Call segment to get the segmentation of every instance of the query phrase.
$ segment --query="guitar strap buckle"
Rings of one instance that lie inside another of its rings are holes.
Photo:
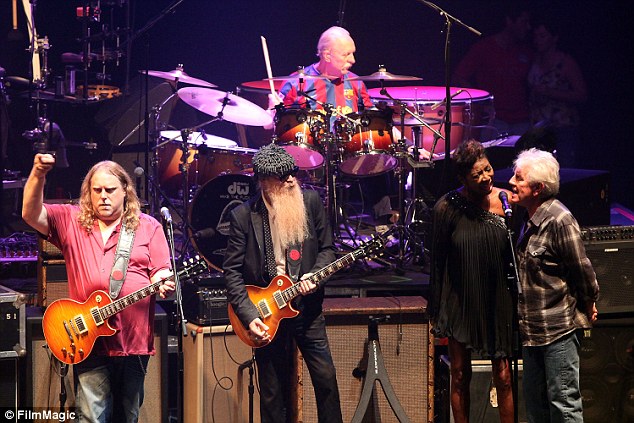
[[[122,225],[116,250],[114,262],[110,275],[109,295],[113,299],[117,298],[119,294],[126,277],[132,248],[135,236],[135,231],[127,228],[125,221]]]
[[[286,273],[291,279],[294,283],[298,281],[300,276],[302,253],[302,243],[292,245],[287,248],[286,253]]]

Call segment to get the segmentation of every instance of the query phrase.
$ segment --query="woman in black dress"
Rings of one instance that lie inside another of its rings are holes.
[[[512,348],[512,315],[513,303],[507,279],[508,266],[511,259],[503,208],[498,196],[501,189],[493,186],[494,171],[487,158],[484,147],[476,140],[470,140],[458,146],[452,158],[461,187],[444,195],[434,206],[431,281],[430,313],[433,333],[438,337],[447,337],[451,372],[451,404],[455,423],[468,422],[470,402],[469,386],[472,374],[471,361],[472,353],[491,359],[493,380],[496,388],[501,422],[513,422],[514,416],[510,363]]]

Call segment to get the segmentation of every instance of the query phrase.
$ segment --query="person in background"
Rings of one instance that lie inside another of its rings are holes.
[[[323,206],[316,191],[301,190],[296,176],[298,169],[292,156],[276,144],[269,144],[259,149],[253,159],[253,168],[260,190],[252,199],[235,208],[230,215],[230,230],[223,267],[228,299],[241,322],[252,338],[267,344],[255,350],[255,359],[258,366],[261,422],[266,423],[291,422],[293,417],[290,391],[293,348],[291,340],[295,340],[309,371],[315,392],[319,422],[332,423],[342,422],[341,408],[335,368],[328,342],[322,306],[324,291],[322,283],[318,286],[306,278],[336,260],[331,229]],[[268,326],[261,320],[259,311],[247,295],[246,284],[267,287],[276,275],[287,275],[298,282],[301,295],[293,300],[293,307],[301,313],[297,317],[281,320],[276,336],[272,339]]]
[[[530,123],[527,80],[527,76],[532,60],[532,51],[526,41],[527,36],[531,28],[529,11],[525,8],[515,5],[504,6],[504,26],[502,30],[475,43],[458,64],[453,74],[452,83],[459,86],[477,88],[485,90],[494,95],[495,117],[492,123],[495,130],[484,131],[482,137],[483,141],[503,135],[522,135],[528,128]]]
[[[438,200],[433,209],[433,230],[430,280],[431,292],[429,307],[433,333],[439,337],[448,337],[451,378],[450,399],[455,423],[469,422],[470,403],[471,359],[472,353],[492,360],[492,375],[497,394],[501,423],[510,423],[514,421],[514,409],[510,361],[513,350],[513,303],[507,275],[512,258],[503,208],[498,196],[503,190],[493,186],[494,171],[487,158],[485,150],[480,141],[470,140],[457,146],[452,158],[461,187],[448,193]]]
[[[23,220],[61,250],[65,260],[70,298],[84,303],[95,290],[110,291],[111,277],[121,281],[121,270],[114,266],[119,238],[123,230],[134,231],[132,248],[119,296],[123,297],[151,284],[171,276],[169,247],[160,223],[150,216],[142,213],[133,181],[121,166],[111,161],[103,161],[96,164],[89,170],[82,184],[79,205],[59,204],[43,204],[43,196],[46,174],[55,166],[55,157],[49,154],[36,154],[31,172],[24,188],[22,216]],[[137,422],[143,401],[145,376],[150,356],[154,354],[154,325],[155,297],[150,295],[109,318],[109,324],[118,330],[114,336],[97,338],[92,354],[73,367],[75,382],[75,401],[79,422]],[[175,289],[174,281],[167,279],[159,286],[160,294],[163,298]]]
[[[537,127],[552,127],[556,137],[556,155],[561,167],[574,167],[578,164],[579,129],[580,119],[578,106],[587,99],[586,85],[580,69],[576,61],[569,55],[559,50],[558,45],[559,40],[558,23],[543,18],[535,23],[533,34],[533,41],[536,52],[535,58],[529,72],[531,123]]]
[[[519,235],[516,251],[518,268],[522,291],[518,299],[519,327],[522,341],[523,375],[524,396],[528,421],[532,423],[583,422],[582,401],[579,383],[579,342],[576,331],[580,328],[588,328],[597,318],[596,302],[599,294],[599,287],[594,270],[586,254],[578,223],[568,209],[555,197],[559,190],[559,164],[553,155],[548,152],[532,148],[519,154],[514,163],[514,173],[509,182],[512,187],[511,202],[527,209],[527,219]]]

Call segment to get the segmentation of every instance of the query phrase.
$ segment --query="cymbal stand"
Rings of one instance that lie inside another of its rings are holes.
[[[325,165],[326,207],[328,212],[328,216],[332,226],[335,238],[340,244],[349,247],[343,240],[341,236],[341,229],[345,230],[354,248],[358,245],[354,232],[347,222],[346,213],[338,200],[337,187],[337,178],[339,170],[335,154],[336,150],[336,136],[330,123],[333,115],[342,118],[355,125],[361,125],[360,120],[353,119],[343,114],[332,105],[318,100],[301,90],[302,79],[300,77],[300,86],[299,95],[307,98],[322,106],[325,112],[325,122],[327,122],[328,129],[322,137],[322,143],[325,147]]]
[[[415,139],[412,156],[408,154],[405,136],[405,118],[406,114],[415,119],[439,137],[444,137],[440,133],[433,128],[418,115],[410,110],[405,102],[392,97],[383,85],[383,80],[381,80],[381,94],[392,100],[392,104],[399,106],[400,112],[400,123],[401,137],[397,142],[395,155],[398,163],[395,172],[398,182],[398,208],[399,214],[396,226],[399,243],[398,254],[396,258],[397,262],[397,269],[402,272],[402,268],[412,255],[407,253],[408,246],[412,247],[409,241],[415,236],[405,224],[406,210],[405,204],[406,200],[405,195],[406,174],[409,164],[412,168],[427,167],[432,167],[431,155],[429,160],[420,161],[419,150],[421,147],[418,135]],[[414,200],[416,195],[411,195]]]

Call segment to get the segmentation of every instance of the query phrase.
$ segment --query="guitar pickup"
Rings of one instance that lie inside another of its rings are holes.
[[[98,307],[93,307],[90,311],[92,317],[96,325],[99,326],[102,324],[103,324],[103,319],[101,315]]]
[[[74,317],[71,322],[72,323],[71,326],[76,333],[77,336],[84,333],[88,330],[84,320],[83,315],[79,314]]]
[[[283,308],[287,305],[287,301],[285,300],[282,292],[280,291],[276,291],[273,295],[273,297],[277,305],[278,309],[282,309]]]
[[[272,314],[267,302],[264,300],[260,300],[257,304],[256,306],[258,309],[260,313],[261,318],[265,318],[270,316]]]

